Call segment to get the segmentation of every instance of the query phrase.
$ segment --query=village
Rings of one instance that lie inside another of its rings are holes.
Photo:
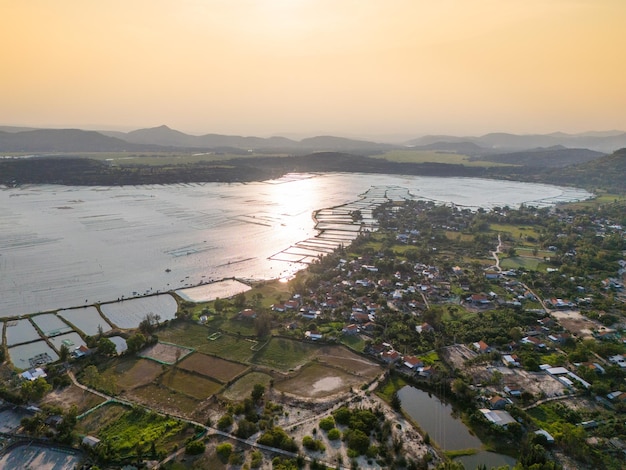
[[[372,468],[463,468],[455,453],[442,448],[399,401],[398,392],[406,385],[444,396],[461,413],[464,425],[481,438],[483,449],[515,457],[517,468],[621,468],[626,457],[626,431],[622,421],[626,409],[624,276],[626,272],[623,203],[581,203],[553,208],[499,208],[475,211],[420,201],[382,204],[375,212],[377,230],[364,230],[354,242],[318,259],[286,284],[264,283],[228,298],[199,303],[161,297],[160,302],[168,307],[149,317],[136,302],[134,321],[120,327],[105,315],[125,317],[106,304],[90,312],[109,321],[89,334],[78,338],[52,364],[47,357],[17,375],[4,371],[3,442],[9,451],[15,434],[77,445],[79,435],[90,459],[87,467],[113,461],[132,463],[160,462],[161,468],[195,468],[232,438],[234,447],[216,468],[326,466]],[[117,454],[104,429],[125,413],[122,407],[138,405],[162,414],[164,420],[178,418],[177,437],[158,437],[150,453],[147,440]],[[407,422],[389,434],[365,425],[367,445],[349,444],[356,431],[336,413],[348,406],[380,415],[384,422]],[[326,430],[307,435],[302,425],[334,416],[330,430],[339,428],[347,443],[339,445]],[[292,438],[281,460],[274,462],[269,448],[282,448],[262,431],[280,429]],[[264,442],[266,457],[251,456],[242,440]],[[235,409],[255,388],[257,411]],[[187,448],[199,439],[206,444],[199,457]],[[30,407],[23,420],[11,403]],[[33,319],[40,332],[43,317]]]

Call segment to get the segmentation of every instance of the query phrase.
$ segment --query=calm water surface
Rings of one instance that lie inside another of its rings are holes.
[[[10,316],[74,307],[174,289],[233,276],[250,279],[269,279],[288,276],[305,267],[301,262],[271,258],[298,242],[318,235],[311,215],[316,210],[350,203],[374,187],[380,195],[393,194],[418,199],[427,199],[470,207],[519,206],[522,202],[543,205],[560,201],[590,197],[585,191],[534,184],[465,178],[442,178],[360,174],[324,174],[320,175],[288,175],[280,180],[243,184],[216,183],[109,187],[75,187],[47,185],[0,189],[0,318]]]
[[[482,444],[480,440],[472,434],[462,421],[456,416],[452,407],[448,404],[442,402],[435,396],[411,386],[404,386],[398,393],[402,403],[402,407],[420,427],[425,432],[436,442],[441,449],[446,450],[480,449]],[[460,457],[456,460],[461,461],[467,470],[475,469],[479,465],[484,464],[489,468],[507,465],[511,467],[515,465],[516,459],[505,455],[484,451],[480,451],[473,455]]]

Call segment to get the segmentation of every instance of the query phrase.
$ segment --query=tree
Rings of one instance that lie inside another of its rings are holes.
[[[185,448],[185,453],[192,455],[198,455],[204,453],[206,448],[205,443],[200,440],[192,441],[187,444]],[[228,443],[224,445],[231,446],[231,452],[233,447]]]
[[[138,332],[131,336],[127,341],[128,351],[132,353],[137,352],[143,347],[146,342],[146,338],[143,334]]]
[[[69,359],[70,353],[69,349],[66,344],[62,344],[59,350],[59,357],[61,362],[65,362]]]
[[[97,349],[98,353],[104,356],[111,356],[116,354],[116,345],[110,339],[102,337],[98,342],[98,345]]]
[[[271,318],[269,314],[263,312],[254,319],[254,323],[255,331],[258,337],[261,338],[268,336],[271,332]]]
[[[233,302],[235,306],[239,309],[243,308],[245,306],[246,298],[245,293],[241,292],[234,297]]]
[[[251,398],[255,401],[253,402],[258,402],[263,396],[265,392],[265,388],[262,384],[256,383],[258,384],[255,384],[251,393]]]
[[[391,407],[396,411],[400,411],[401,407],[401,400],[396,390],[392,395],[391,400]]]
[[[39,401],[48,392],[53,388],[42,376],[32,381],[23,382],[20,390],[20,394],[25,401]]]

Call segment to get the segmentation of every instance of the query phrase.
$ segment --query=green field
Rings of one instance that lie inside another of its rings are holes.
[[[491,231],[503,234],[508,234],[514,242],[521,242],[525,241],[525,237],[529,236],[537,239],[540,235],[534,227],[516,225],[512,224],[502,224],[492,223],[489,225]]]
[[[348,347],[353,350],[359,352],[363,352],[365,345],[365,340],[361,336],[357,334],[358,335],[342,335],[340,338],[340,342]]]
[[[309,361],[319,348],[314,344],[295,341],[283,338],[272,338],[268,345],[256,354],[252,360],[253,363],[270,367],[282,370],[288,370],[304,364]]]
[[[501,268],[506,269],[512,269],[523,268],[529,270],[540,270],[543,266],[544,270],[547,266],[542,259],[536,258],[525,257],[515,256],[517,257],[506,258],[502,259],[500,264]]]
[[[240,158],[248,158],[254,156],[259,156],[259,154],[250,153],[242,154],[214,154],[209,152],[199,153],[154,152],[142,154],[128,153],[121,152],[115,153],[104,152],[102,153],[81,153],[80,156],[91,158],[95,160],[103,160],[117,166],[133,166],[137,165],[158,166],[169,166],[194,164],[203,162],[205,163],[220,162]],[[288,156],[285,154],[277,154],[271,156]]]
[[[126,412],[116,420],[102,425],[96,436],[108,445],[112,453],[121,456],[137,454],[137,449],[141,448],[148,453],[153,442],[157,450],[171,450],[175,444],[182,445],[185,439],[194,433],[193,428],[179,421],[137,408]]]
[[[433,163],[454,164],[468,166],[481,167],[512,166],[510,165],[485,161],[471,161],[470,157],[466,155],[457,153],[443,152],[424,150],[393,150],[380,155],[374,156],[374,158],[379,158],[394,162],[405,163]]]
[[[230,400],[237,401],[242,400],[249,396],[255,384],[261,384],[268,388],[271,378],[269,375],[258,372],[250,372],[239,379],[235,382],[223,393],[224,397]]]
[[[203,400],[214,394],[218,393],[222,386],[218,383],[214,381],[196,374],[192,374],[179,369],[171,369],[159,378],[160,383],[168,388],[196,399]]]
[[[253,353],[251,347],[256,343],[232,335],[224,334],[219,338],[212,341],[207,338],[216,332],[204,326],[193,323],[182,323],[170,327],[159,332],[159,339],[168,342],[190,347],[196,350],[196,351],[214,355],[239,362],[248,362]]]

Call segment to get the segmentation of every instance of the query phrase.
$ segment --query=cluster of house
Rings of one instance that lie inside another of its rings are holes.
[[[370,345],[366,348],[365,352],[375,357],[384,363],[390,365],[392,364],[397,366],[399,371],[422,378],[429,378],[434,374],[435,370],[432,365],[426,365],[421,357],[412,355],[403,355],[393,348],[392,344],[386,343],[376,343]]]

